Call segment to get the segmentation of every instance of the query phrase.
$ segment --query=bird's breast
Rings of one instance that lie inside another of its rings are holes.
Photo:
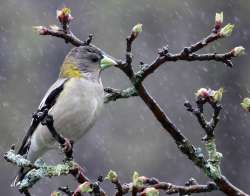
[[[50,111],[49,113],[53,116],[54,120],[54,125],[57,131],[66,137],[75,141],[79,139],[83,134],[91,128],[101,110],[103,103],[103,95],[104,97],[103,87],[101,83],[90,81],[83,79],[73,78],[66,82],[63,91],[57,99],[56,103]],[[48,138],[46,135],[47,129],[42,132],[44,142],[53,141],[50,135]]]

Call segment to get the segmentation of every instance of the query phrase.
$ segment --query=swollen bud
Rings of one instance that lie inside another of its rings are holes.
[[[221,102],[223,95],[224,89],[222,88],[218,89],[217,91],[213,91],[213,93],[212,98],[213,102]]]
[[[89,182],[85,182],[81,184],[78,186],[78,191],[81,193],[89,193],[93,191],[93,189],[91,187],[91,183]]]
[[[56,11],[57,17],[57,18],[60,22],[61,23],[63,24],[70,23],[71,20],[73,20],[73,17],[71,16],[71,12],[70,8],[64,7],[66,8],[60,9],[62,10],[58,10]]]
[[[140,24],[135,25],[132,29],[132,33],[136,38],[142,31],[142,24],[138,23]]]
[[[112,182],[117,182],[118,178],[118,176],[116,172],[112,170],[110,170],[105,178],[105,180],[108,180]]]
[[[51,193],[51,196],[61,196],[61,193],[56,191],[55,191]]]
[[[245,53],[245,48],[241,46],[237,46],[239,47],[235,47],[232,52],[233,52],[233,54],[235,57],[244,55]]]
[[[223,37],[227,37],[231,36],[232,33],[234,28],[234,25],[229,23],[230,24],[228,24],[221,29],[219,33],[220,36]]]
[[[222,25],[223,21],[223,12],[219,12],[221,13],[216,13],[215,18],[215,25],[216,29],[220,29]]]
[[[250,111],[250,98],[244,98],[241,104],[242,108],[246,111]]]
[[[139,176],[139,173],[136,171],[134,171],[133,178],[133,186],[137,188],[142,188],[144,186],[144,182],[146,178],[145,176]]]
[[[201,88],[198,90],[197,91],[195,94],[197,98],[207,98],[209,95],[209,90],[205,88]]]
[[[195,94],[197,98],[202,99],[208,99],[212,102],[216,103],[221,101],[223,96],[224,89],[222,88],[221,88],[217,90],[213,90],[204,88],[200,88]]]
[[[159,190],[155,189],[157,188],[151,187],[146,188],[144,191],[143,191],[141,195],[146,196],[159,196]]]

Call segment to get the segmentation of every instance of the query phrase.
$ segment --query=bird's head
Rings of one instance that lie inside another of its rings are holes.
[[[91,46],[81,46],[72,49],[65,58],[65,59],[61,68],[60,74],[59,77],[64,78],[84,78],[94,80],[99,80],[100,72],[105,69],[116,64],[116,62],[102,51],[95,47]]]

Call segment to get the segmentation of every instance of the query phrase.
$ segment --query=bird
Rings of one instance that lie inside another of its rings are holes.
[[[116,61],[95,46],[90,45],[74,47],[66,56],[62,64],[58,78],[47,91],[38,108],[38,112],[46,108],[49,115],[53,117],[55,130],[64,137],[77,142],[94,124],[103,106],[104,100],[104,91],[100,75],[101,71],[116,64]],[[19,149],[18,153],[33,163],[34,162],[48,151],[57,147],[56,141],[46,126],[44,126],[33,118]],[[13,183],[13,187],[23,178],[27,172],[27,169],[21,168]]]

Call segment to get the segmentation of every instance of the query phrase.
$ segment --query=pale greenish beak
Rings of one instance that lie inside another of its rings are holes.
[[[103,70],[109,67],[113,66],[117,64],[116,61],[109,57],[105,55],[104,54],[102,61],[101,59],[100,66],[102,70]]]

